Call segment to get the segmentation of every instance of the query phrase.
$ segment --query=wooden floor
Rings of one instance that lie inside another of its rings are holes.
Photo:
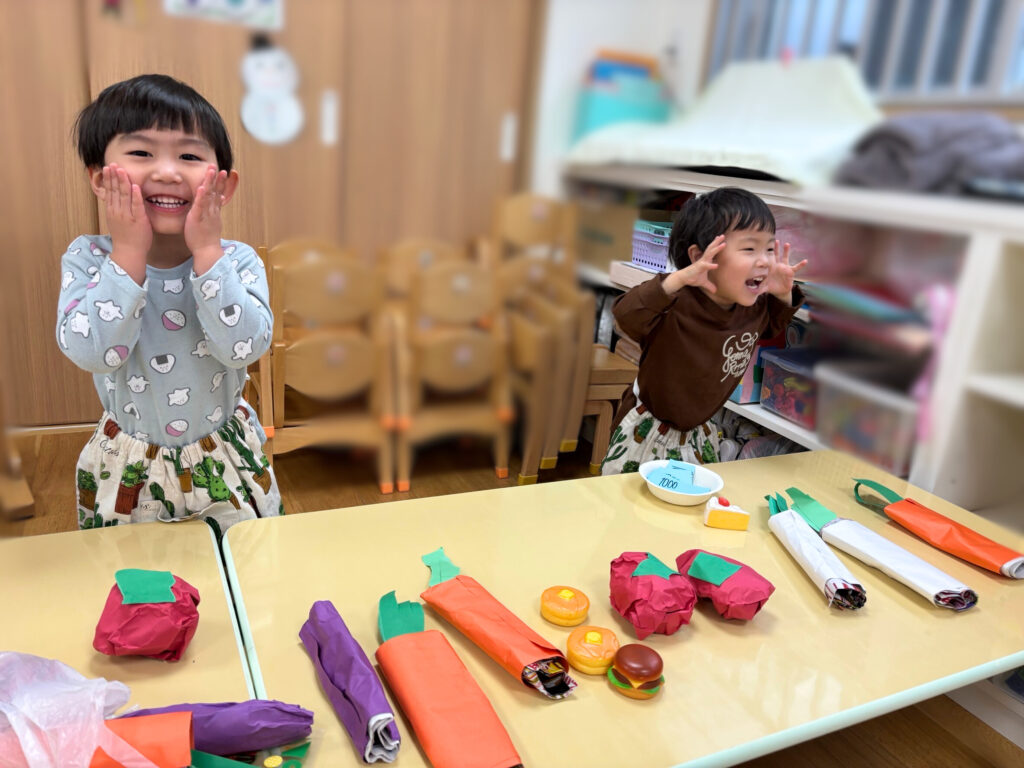
[[[794,766],[893,768],[949,766],[959,768],[1024,766],[1024,752],[946,697],[941,696],[744,764],[745,768],[790,768]],[[472,441],[450,443],[419,451],[413,469],[411,491],[383,496],[376,487],[373,455],[341,451],[305,450],[277,457],[274,464],[286,509],[291,513],[513,486],[518,470],[515,454],[507,481],[495,478],[487,445]],[[28,520],[0,523],[0,536],[32,535],[74,530],[76,525],[74,487],[75,461],[88,436],[87,432],[63,434],[21,435],[15,440],[36,504],[36,515]],[[589,444],[582,443],[576,454],[562,454],[556,469],[543,471],[544,483],[588,476]]]

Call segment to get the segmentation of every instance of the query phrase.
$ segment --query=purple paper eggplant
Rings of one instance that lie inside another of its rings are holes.
[[[355,746],[366,763],[379,761],[394,762],[400,745],[400,737],[393,713],[376,672],[363,651],[330,601],[316,601],[311,608],[308,619],[300,630],[299,635],[314,665],[322,687]]]
[[[187,703],[157,708],[136,710],[123,716],[130,717],[172,712],[189,711],[193,713],[193,731],[196,750],[222,756],[251,752],[278,747],[308,738],[312,731],[313,713],[299,706],[274,700],[255,699],[241,702],[207,703]]]

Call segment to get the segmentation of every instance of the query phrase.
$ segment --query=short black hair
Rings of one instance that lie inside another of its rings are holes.
[[[703,252],[716,236],[738,229],[755,229],[775,233],[776,223],[770,208],[761,198],[746,190],[736,187],[722,187],[696,196],[685,203],[671,232],[669,246],[669,257],[676,270],[692,264],[688,249],[695,244]]]
[[[106,87],[94,101],[82,110],[75,123],[74,133],[79,155],[88,168],[102,168],[107,147],[115,136],[153,128],[180,131],[200,136],[208,142],[214,150],[220,170],[232,171],[233,156],[227,131],[220,115],[212,105],[190,86],[171,77],[159,74],[145,74]]]

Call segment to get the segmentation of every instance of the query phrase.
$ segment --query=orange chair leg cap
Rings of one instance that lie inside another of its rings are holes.
[[[495,467],[496,476],[500,479],[506,479],[509,475],[509,471],[507,467],[502,468],[500,467]]]
[[[409,491],[410,487],[410,481],[398,481],[397,486],[397,492],[404,492]]]
[[[382,494],[389,494],[393,493],[394,489],[394,483],[380,483],[380,490]]]

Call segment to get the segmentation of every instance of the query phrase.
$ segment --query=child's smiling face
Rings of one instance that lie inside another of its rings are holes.
[[[718,290],[714,293],[704,291],[716,304],[728,308],[734,305],[752,306],[760,295],[765,292],[775,249],[775,233],[760,229],[740,229],[727,232],[725,248],[714,258],[719,267],[709,273],[709,280]]]
[[[201,136],[182,131],[151,128],[127,134],[118,134],[108,144],[104,158],[104,165],[115,163],[126,171],[132,183],[140,187],[147,216],[155,234],[181,234],[184,230],[185,220],[208,168],[217,165],[216,153],[211,145]],[[93,169],[94,189],[102,169]]]

